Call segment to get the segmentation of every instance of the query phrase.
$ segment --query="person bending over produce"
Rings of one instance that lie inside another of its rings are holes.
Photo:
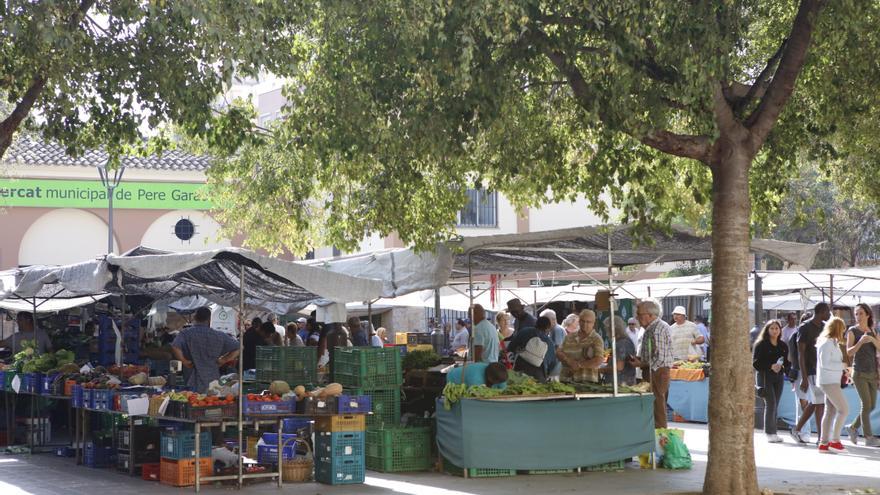
[[[447,383],[461,384],[464,378],[464,385],[471,386],[484,385],[491,388],[502,389],[506,388],[508,375],[507,369],[501,363],[470,363],[465,367],[457,367],[447,373]]]
[[[509,351],[516,354],[516,360],[513,369],[531,376],[540,383],[546,382],[547,378],[556,365],[557,361],[555,346],[549,334],[551,327],[551,321],[546,317],[539,317],[535,327],[524,327],[517,331],[512,338],[508,347]]]
[[[585,309],[579,314],[580,328],[578,332],[566,336],[561,347],[555,352],[563,364],[560,380],[567,382],[598,382],[599,375],[597,370],[604,361],[604,346],[602,338],[595,330],[596,316],[592,310]]]

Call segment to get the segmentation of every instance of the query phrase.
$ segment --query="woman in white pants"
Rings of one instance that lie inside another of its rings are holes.
[[[822,428],[819,451],[823,453],[846,452],[841,442],[841,431],[848,413],[848,405],[841,389],[841,381],[846,369],[846,365],[840,346],[840,342],[843,338],[846,328],[844,321],[837,317],[832,317],[825,325],[824,329],[816,341],[817,353],[817,369],[816,382],[825,394],[825,408],[822,420]]]

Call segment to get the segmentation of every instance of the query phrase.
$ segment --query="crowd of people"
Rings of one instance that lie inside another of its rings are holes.
[[[876,405],[880,356],[877,352],[880,347],[872,309],[866,304],[858,304],[853,311],[855,324],[848,328],[843,319],[832,315],[831,307],[823,301],[801,318],[800,326],[796,326],[797,316],[793,313],[786,315],[786,321],[770,320],[760,329],[753,346],[753,363],[756,379],[756,391],[765,403],[764,429],[769,443],[783,442],[777,433],[778,405],[787,379],[796,395],[797,421],[789,433],[795,444],[811,444],[811,433],[803,430],[810,420],[815,419],[818,451],[823,453],[846,452],[841,440],[844,428],[852,445],[858,445],[860,428],[866,446],[880,447],[880,443],[871,430],[870,415]],[[845,424],[850,409],[842,391],[852,383],[859,396],[860,410],[852,424]]]

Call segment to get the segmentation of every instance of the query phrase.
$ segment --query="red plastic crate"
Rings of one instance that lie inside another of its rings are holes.
[[[161,463],[146,463],[142,465],[142,479],[149,481],[160,481]]]
[[[162,458],[160,462],[160,483],[177,487],[190,486],[195,485],[195,459],[174,460]],[[198,458],[200,469],[200,474],[207,477],[212,475],[212,458]]]

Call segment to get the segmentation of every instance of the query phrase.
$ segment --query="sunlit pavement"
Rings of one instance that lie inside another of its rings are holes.
[[[688,471],[642,470],[632,463],[624,472],[520,476],[508,478],[480,479],[463,479],[440,473],[408,473],[396,475],[367,472],[366,485],[330,486],[312,483],[286,484],[281,492],[297,494],[351,494],[460,495],[525,493],[536,494],[602,493],[625,494],[661,494],[699,491],[703,481],[708,439],[706,425],[676,424],[671,426],[685,429],[685,439],[694,459],[694,468]],[[843,494],[870,493],[871,488],[880,494],[880,449],[848,446],[849,452],[845,454],[819,454],[814,447],[795,446],[784,431],[785,444],[766,444],[763,433],[755,431],[756,460],[761,487],[770,489],[777,493],[808,494]],[[134,478],[108,470],[98,470],[75,466],[73,460],[43,454],[34,456],[12,455],[0,456],[0,495],[85,494],[100,495],[182,493],[192,492],[192,488],[172,488]],[[248,494],[280,493],[274,484],[265,482],[245,487],[242,492]],[[202,490],[208,494],[231,492],[234,488],[223,486],[207,486]]]

